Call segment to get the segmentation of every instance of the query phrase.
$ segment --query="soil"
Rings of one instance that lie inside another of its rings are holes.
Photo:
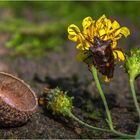
[[[5,43],[9,37],[7,33],[0,33],[0,71],[4,71],[12,74],[22,79],[32,87],[38,97],[43,94],[43,89],[48,86],[51,88],[59,87],[64,90],[67,90],[69,96],[74,96],[74,107],[73,111],[75,115],[86,122],[90,124],[104,128],[108,128],[105,119],[106,118],[105,111],[95,84],[94,80],[92,80],[91,74],[88,70],[86,65],[82,63],[76,61],[75,54],[76,56],[75,44],[68,42],[67,45],[62,47],[63,48],[61,52],[49,52],[47,56],[40,58],[28,59],[22,56],[18,56],[14,59],[8,56],[13,50],[5,48]],[[69,118],[57,115],[55,116],[49,111],[44,112],[42,108],[38,106],[38,110],[26,124],[20,127],[12,128],[0,128],[0,138],[21,139],[25,138],[40,139],[80,139],[87,138],[85,139],[94,138],[116,138],[112,134],[94,131],[81,125],[74,121]],[[110,84],[105,84],[102,79],[102,76],[100,76],[100,80],[106,96],[112,116],[115,129],[122,132],[131,134],[135,134],[139,121],[132,99],[129,85],[129,81],[128,76],[124,69],[117,64],[116,67],[113,79],[112,79]],[[140,79],[137,79],[137,90],[139,100],[140,94],[138,89],[140,84]]]

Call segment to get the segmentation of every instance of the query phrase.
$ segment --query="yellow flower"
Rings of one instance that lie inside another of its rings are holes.
[[[126,27],[121,27],[119,23],[116,20],[112,21],[109,19],[104,15],[103,15],[96,21],[91,18],[92,17],[87,17],[82,21],[83,30],[81,31],[76,25],[72,24],[68,27],[68,38],[73,41],[77,43],[76,49],[77,47],[78,51],[78,55],[77,56],[78,60],[86,62],[89,65],[93,63],[97,68],[101,67],[102,67],[106,68],[107,73],[110,73],[107,71],[111,70],[111,66],[113,67],[112,70],[113,72],[114,68],[114,63],[113,61],[116,59],[120,61],[124,61],[125,60],[125,56],[123,52],[119,49],[117,47],[117,42],[122,36],[127,37],[130,33],[129,29]],[[100,68],[100,70],[99,70],[104,76],[105,81],[109,81],[109,79],[112,75],[113,74],[108,75]],[[98,56],[97,51],[100,51],[100,55],[104,54],[105,55],[101,57]],[[109,57],[106,63],[101,60],[102,59],[106,59]],[[95,58],[95,57],[99,57],[99,61],[98,58]],[[110,62],[108,62],[109,60],[110,60]],[[104,62],[103,63],[103,64],[100,63]],[[89,59],[90,57],[90,61]],[[110,59],[112,59],[112,61],[111,60]]]
[[[129,29],[126,27],[120,27],[120,24],[116,21],[114,20],[112,23],[110,19],[107,19],[105,15],[101,16],[96,22],[90,17],[86,17],[82,22],[83,30],[82,32],[76,25],[72,24],[68,27],[68,38],[73,41],[76,42],[77,42],[77,44],[76,48],[80,50],[88,50],[92,47],[94,47],[93,45],[94,41],[94,37],[98,37],[103,40],[105,41],[111,39],[112,41],[111,46],[113,50],[114,48],[115,53],[113,53],[115,56],[113,57],[117,58],[120,60],[124,60],[124,58],[126,57],[122,56],[122,52],[120,50],[116,51],[117,42],[122,36],[127,37],[130,33]],[[116,53],[117,53],[118,56],[120,56],[120,57],[116,57]]]

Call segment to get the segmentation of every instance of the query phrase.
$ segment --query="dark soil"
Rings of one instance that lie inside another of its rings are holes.
[[[94,81],[92,81],[91,73],[88,71],[87,66],[83,64],[76,61],[75,56],[76,54],[74,46],[75,44],[68,43],[61,52],[49,52],[46,57],[40,58],[29,59],[19,56],[14,59],[9,56],[12,50],[6,49],[4,45],[9,36],[5,33],[0,33],[0,71],[5,71],[17,76],[22,79],[29,84],[36,93],[38,97],[42,95],[44,87],[54,88],[58,86],[64,90],[68,90],[68,95],[75,97],[74,102],[74,114],[86,122],[93,125],[101,127],[106,128],[108,127],[105,121],[105,117],[106,119],[104,108],[101,102],[101,100]],[[80,125],[76,122],[68,118],[61,116],[54,116],[49,111],[44,112],[39,106],[38,110],[26,124],[20,127],[14,128],[0,128],[0,138],[21,139],[25,138],[42,139],[47,138],[51,139],[62,138],[68,139],[87,138],[113,138],[115,137],[111,134],[101,132],[93,131],[85,127]],[[111,112],[115,129],[125,133],[135,134],[138,124],[138,119],[132,99],[129,85],[129,81],[128,76],[124,69],[117,65],[115,70],[114,77],[109,85],[107,85],[103,82],[101,82],[106,95]],[[137,83],[137,87],[139,87],[140,81],[138,78]],[[138,91],[138,97],[140,94]]]

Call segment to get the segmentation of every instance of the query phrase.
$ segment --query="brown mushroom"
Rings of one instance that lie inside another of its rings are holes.
[[[13,127],[22,125],[23,124],[27,122],[33,112],[35,112],[35,111],[37,107],[37,98],[35,94],[30,88],[24,81],[10,74],[2,72],[0,72],[0,126],[8,127],[13,126]]]

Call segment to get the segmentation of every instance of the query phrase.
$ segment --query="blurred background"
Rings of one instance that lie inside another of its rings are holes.
[[[80,27],[82,21],[86,16],[90,16],[94,19],[97,19],[104,14],[108,17],[114,19],[118,20],[122,25],[128,26],[133,33],[130,39],[133,41],[127,41],[130,48],[132,42],[136,44],[139,42],[135,35],[139,34],[140,20],[139,16],[140,10],[140,2],[115,2],[111,1],[107,2],[103,2],[89,1],[90,2],[82,1],[65,1],[61,2],[45,1],[47,2],[32,1],[20,2],[4,1],[0,3],[0,31],[5,31],[10,33],[11,35],[5,45],[6,47],[10,48],[14,48],[15,52],[13,53],[23,55],[29,57],[36,56],[41,56],[46,55],[48,51],[60,51],[67,41],[67,29],[68,25],[72,23],[76,24]],[[134,42],[135,38],[137,40]]]

